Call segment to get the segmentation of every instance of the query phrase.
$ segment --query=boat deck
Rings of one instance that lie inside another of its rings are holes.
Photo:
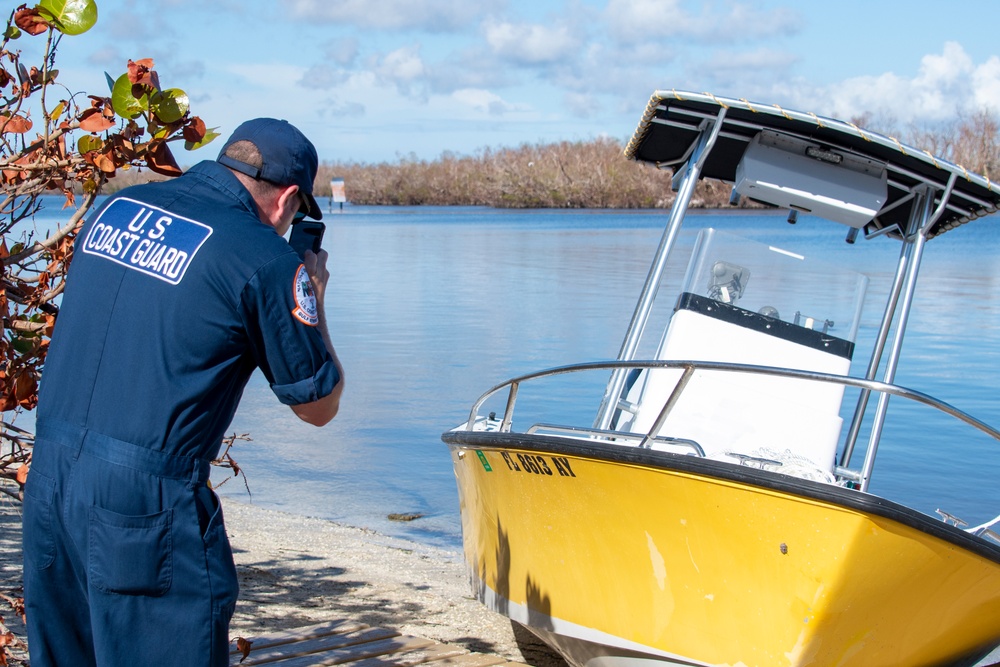
[[[244,657],[242,649],[234,644],[230,661],[232,667],[249,667],[255,665],[266,665],[274,667],[317,667],[333,665],[347,665],[351,667],[406,667],[414,665],[426,665],[433,667],[525,667],[524,663],[510,662],[498,656],[471,652],[464,648],[414,636],[405,635],[391,629],[372,627],[351,620],[337,620],[293,629],[268,633],[244,638],[250,642],[249,651]]]

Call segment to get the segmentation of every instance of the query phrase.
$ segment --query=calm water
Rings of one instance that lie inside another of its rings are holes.
[[[252,378],[231,431],[250,434],[254,441],[238,443],[232,453],[247,474],[250,496],[239,479],[224,484],[219,492],[234,499],[295,513],[320,517],[451,548],[460,545],[458,502],[448,450],[440,441],[441,432],[463,422],[473,401],[487,388],[514,375],[562,364],[615,357],[667,217],[665,212],[505,211],[471,208],[352,208],[329,216],[325,246],[331,253],[327,309],[332,336],[349,378],[339,418],[321,430],[302,424],[274,398],[261,375]],[[1000,426],[1000,261],[1000,218],[993,216],[929,242],[897,382],[943,399],[991,424]],[[964,431],[921,410],[908,410],[902,426],[886,431],[871,491],[931,513],[939,506],[974,523],[1000,514],[1000,487],[995,482],[1000,446],[986,440],[961,438]],[[790,228],[782,216],[727,213],[690,215],[662,290],[675,291],[697,230],[710,225],[867,273],[871,279],[854,374],[861,374],[898,252],[898,243],[885,239],[844,244],[845,227],[805,217]],[[589,422],[600,399],[599,393],[578,404],[573,394],[561,396],[564,408]],[[387,513],[420,512],[425,517],[409,523],[388,522]],[[42,228],[61,218],[56,204],[37,220]]]

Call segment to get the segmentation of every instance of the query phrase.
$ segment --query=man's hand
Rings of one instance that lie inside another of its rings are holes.
[[[297,416],[308,423],[318,426],[324,425],[334,418],[338,411],[344,384],[344,372],[330,338],[325,315],[325,292],[330,275],[327,266],[328,254],[326,250],[320,249],[319,253],[314,253],[310,250],[306,251],[303,260],[304,265],[313,285],[319,322],[318,327],[328,351],[333,359],[340,376],[340,380],[329,395],[310,403],[291,406]]]
[[[325,291],[330,275],[327,267],[328,255],[327,251],[321,248],[318,254],[314,253],[310,250],[306,250],[303,261],[306,270],[312,281],[317,300],[317,307],[322,313],[324,304]]]

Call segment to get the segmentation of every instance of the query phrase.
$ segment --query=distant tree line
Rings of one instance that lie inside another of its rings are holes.
[[[330,177],[344,177],[348,201],[357,205],[473,205],[503,208],[667,208],[673,200],[670,171],[624,159],[622,142],[607,137],[589,141],[540,144],[524,144],[516,148],[482,149],[470,157],[446,153],[431,162],[414,157],[402,158],[393,163],[361,164],[350,162],[325,162],[320,167],[317,186],[321,195],[328,196]],[[703,181],[696,192],[694,205],[711,206],[719,197],[728,201],[728,189],[717,183]]]
[[[391,163],[323,162],[317,178],[317,195],[330,196],[330,177],[344,178],[349,202],[361,205],[474,205],[501,208],[665,208],[673,204],[670,170],[659,170],[648,164],[630,161],[623,157],[624,143],[608,137],[588,141],[522,145],[515,148],[485,148],[468,157],[447,152],[434,160],[423,160],[410,156]],[[994,112],[982,111],[947,124],[910,128],[904,133],[893,127],[893,122],[867,115],[853,119],[854,124],[897,138],[995,180],[1000,174],[1000,124]],[[703,180],[698,184],[691,203],[697,207],[713,208],[729,205],[730,187],[722,182]]]
[[[470,205],[503,208],[668,208],[673,202],[670,170],[659,170],[651,165],[623,158],[624,142],[609,138],[599,138],[588,141],[527,144],[511,148],[484,148],[469,156],[445,152],[435,160],[421,160],[414,156],[376,164],[342,161],[321,163],[316,183],[317,196],[330,197],[330,178],[344,178],[349,202],[359,205]],[[1000,121],[993,112],[981,111],[946,124],[910,127],[903,133],[892,120],[866,115],[851,119],[856,125],[891,136],[995,180],[1000,180]],[[691,203],[696,207],[715,208],[729,205],[730,185],[705,179],[698,184]],[[120,173],[106,185],[105,192],[111,192],[131,184],[158,177],[147,170],[134,170]]]

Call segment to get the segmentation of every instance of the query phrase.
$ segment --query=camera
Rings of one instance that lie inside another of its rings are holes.
[[[325,229],[324,223],[312,220],[305,219],[294,224],[288,241],[292,248],[297,252],[300,257],[304,259],[306,250],[310,250],[314,253],[318,253],[321,248],[321,244]]]

